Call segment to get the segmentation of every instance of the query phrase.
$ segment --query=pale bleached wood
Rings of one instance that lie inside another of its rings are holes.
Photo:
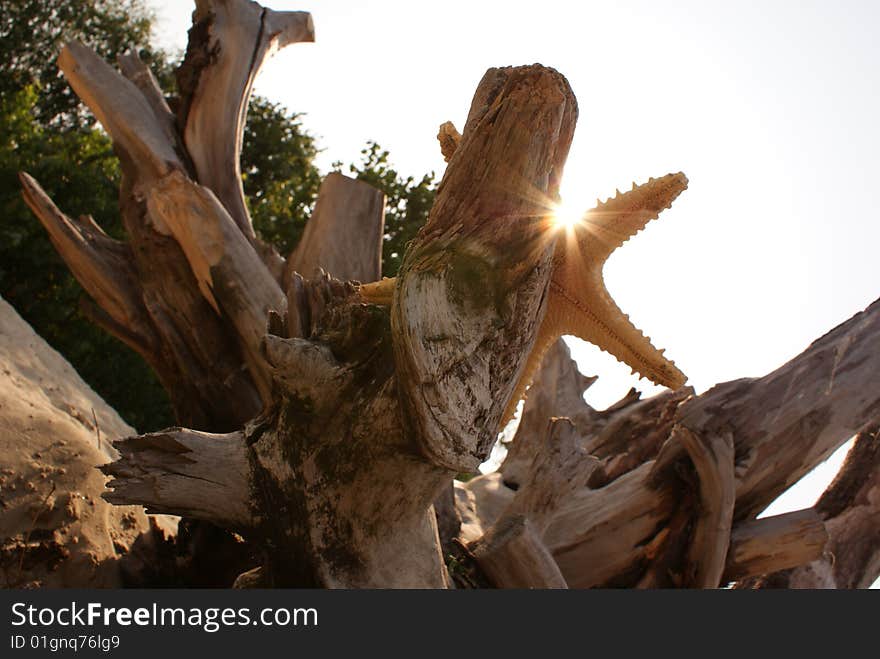
[[[365,182],[334,172],[326,177],[321,185],[315,207],[301,239],[287,261],[285,283],[295,271],[306,277],[311,277],[318,268],[338,279],[372,283],[381,277],[381,260],[384,229],[384,213],[385,195]]]
[[[731,432],[735,445],[736,506],[734,516],[735,525],[752,519],[793,481],[792,472],[799,477],[809,471],[870,418],[878,406],[880,359],[873,348],[880,337],[880,303],[876,303],[830,332],[797,357],[765,377],[722,384],[678,407],[675,420],[695,432]],[[671,467],[688,458],[681,440],[671,439],[655,461],[650,460],[601,489],[574,497],[561,508],[545,538],[571,587],[600,584],[621,577],[616,583],[634,585],[638,580],[624,574],[645,557],[646,546],[660,551],[674,538],[667,535],[659,545],[650,545],[653,535],[669,523],[676,511],[676,497],[667,498],[680,487]],[[594,517],[598,505],[610,506],[605,513],[624,510],[612,526],[601,516]],[[598,538],[590,532],[597,527],[607,530],[609,536]],[[674,564],[682,565],[683,556],[667,558]],[[613,492],[625,484],[627,492]]]
[[[254,80],[262,64],[273,52],[292,43],[314,41],[314,25],[308,12],[277,12],[263,7],[254,2],[234,2],[222,0],[197,0],[186,56],[178,74],[181,102],[178,116],[184,143],[195,168],[196,180],[213,191],[244,235],[251,241],[255,238],[241,182],[240,155],[248,102]]]
[[[519,487],[513,500],[497,524],[504,524],[504,517],[518,515],[527,517],[541,537],[563,502],[587,488],[596,470],[601,470],[599,461],[585,452],[580,445],[580,438],[573,423],[568,418],[553,418],[548,423],[528,473],[528,477]]]
[[[736,587],[751,588],[795,588],[799,589],[856,588],[869,588],[880,575],[880,433],[876,424],[871,424],[859,433],[838,474],[814,507],[827,530],[828,541],[821,556],[814,556],[811,563],[802,562],[792,569],[773,572],[770,565],[761,577],[741,581]]]
[[[476,543],[472,544],[469,548],[486,575],[498,588],[545,589],[564,589],[568,587],[563,576],[550,553],[540,539],[540,531],[534,528],[528,517],[513,515],[505,518]]]
[[[826,549],[836,588],[869,588],[880,576],[880,426],[874,424],[859,433],[838,475],[815,506],[824,521],[829,533],[829,540]],[[802,586],[810,582],[796,574],[791,581]]]
[[[470,479],[466,482],[455,481],[453,485],[456,509],[461,521],[460,539],[466,544],[477,540],[484,535],[497,521],[510,504],[515,496],[515,491],[504,484],[502,474],[497,471]]]
[[[545,531],[562,502],[587,487],[591,477],[599,467],[599,462],[580,448],[578,434],[572,422],[566,418],[553,418],[546,426],[526,480],[519,486],[514,497],[504,511],[481,538],[468,546],[490,579],[499,587],[560,588],[567,587],[564,579],[542,539]]]
[[[814,508],[810,508],[779,515],[744,522],[734,527],[731,533],[727,562],[721,582],[723,584],[742,579],[805,565],[821,557],[828,540],[828,533],[824,523]]]
[[[734,455],[733,437],[728,433],[709,436],[699,436],[683,427],[676,427],[673,431],[673,436],[682,442],[691,459],[699,479],[699,502],[694,527],[691,532],[690,543],[685,559],[684,576],[686,586],[698,588],[715,588],[719,586],[726,562],[730,538],[735,498]]]
[[[171,110],[155,76],[149,68],[140,58],[135,51],[121,55],[118,59],[118,63],[121,73],[136,86],[152,109],[157,120],[164,130],[167,141],[179,149],[179,141],[176,129],[176,119],[174,114]]]
[[[489,72],[480,85],[474,99],[484,98],[483,87],[501,75],[507,84],[485,107],[476,102],[456,155],[447,168],[425,228],[408,248],[397,281],[391,313],[395,358],[405,413],[424,452],[437,464],[459,472],[473,472],[488,455],[542,317],[553,246],[543,221],[549,200],[558,197],[558,177],[565,162],[577,114],[576,101],[565,79],[554,71],[537,65]]]
[[[600,488],[583,490],[569,499],[559,510],[545,533],[544,539],[571,588],[586,588],[600,586],[632,586],[641,574],[641,566],[650,561],[654,549],[651,542],[669,519],[677,503],[677,488],[670,484],[655,489],[648,484],[652,462],[648,462]]]
[[[148,191],[163,175],[186,171],[179,139],[172,139],[161,105],[150,82],[141,79],[139,86],[121,75],[85,46],[72,42],[64,48],[58,62],[77,94],[87,103],[113,140],[122,170],[120,209],[131,250],[131,263],[136,273],[147,318],[158,343],[151,352],[139,350],[154,369],[170,395],[178,421],[207,430],[228,430],[240,425],[259,410],[261,386],[253,381],[243,364],[240,343],[200,288],[184,253],[161,218],[148,212],[143,201]],[[132,333],[109,312],[87,304],[91,318],[132,346]],[[248,289],[244,281],[238,288]]]
[[[145,506],[148,512],[162,512],[194,517],[237,529],[250,528],[256,520],[248,506],[249,468],[247,450],[242,433],[213,434],[177,428],[130,438],[116,443],[115,447],[120,453],[120,459],[102,467],[102,471],[114,478],[107,484],[112,490],[103,497],[114,504],[137,503]]]

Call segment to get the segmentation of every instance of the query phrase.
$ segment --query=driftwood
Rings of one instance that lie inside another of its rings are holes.
[[[94,319],[143,355],[169,390],[181,427],[125,440],[118,461],[104,468],[113,478],[107,499],[202,519],[247,537],[263,558],[235,581],[238,586],[437,587],[480,584],[501,587],[717,587],[836,558],[825,571],[838,586],[864,586],[876,571],[876,429],[863,432],[842,479],[814,509],[762,520],[756,517],[781,493],[876,418],[880,404],[880,302],[820,339],[799,356],[763,378],[734,381],[696,396],[681,371],[628,322],[605,290],[600,268],[609,254],[659,214],[688,184],[683,174],[668,174],[598,204],[570,236],[553,227],[551,216],[577,117],[577,102],[563,75],[539,65],[489,70],[477,88],[463,131],[444,123],[437,137],[448,165],[427,224],[407,248],[398,277],[380,281],[383,194],[337,173],[326,178],[302,240],[286,260],[254,235],[240,183],[238,157],[250,86],[264,58],[277,47],[314,38],[311,18],[303,12],[274,12],[242,0],[199,0],[175,102],[167,104],[151,74],[135,56],[121,58],[121,74],[82,45],[69,44],[58,62],[71,84],[108,131],[122,164],[121,211],[129,240],[111,241],[88,217],[73,221],[56,208],[31,177],[22,175],[26,199],[89,296]],[[592,380],[579,374],[558,334],[575,330],[651,378],[674,388],[645,401],[634,391],[606,410],[594,410],[582,398]],[[530,381],[521,422],[500,470],[459,484],[456,474],[476,472]]]

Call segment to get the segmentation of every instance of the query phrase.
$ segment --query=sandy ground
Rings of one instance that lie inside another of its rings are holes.
[[[175,519],[164,517],[148,518],[140,507],[110,505],[101,498],[107,479],[94,467],[107,462],[115,455],[112,441],[136,433],[79,376],[68,362],[33,331],[7,302],[0,297],[0,587],[119,587],[123,579],[123,557],[129,557],[136,542],[142,547],[145,537],[174,533]]]

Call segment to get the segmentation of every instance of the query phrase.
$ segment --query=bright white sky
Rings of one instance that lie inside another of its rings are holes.
[[[563,199],[584,209],[637,181],[681,170],[689,176],[691,186],[667,212],[613,256],[605,271],[609,291],[634,322],[674,359],[700,393],[716,382],[765,374],[803,350],[813,340],[880,297],[877,263],[880,226],[875,200],[880,173],[880,39],[876,39],[880,2],[690,2],[622,1],[462,2],[265,0],[270,8],[312,11],[317,43],[292,45],[265,65],[255,91],[306,115],[303,121],[325,149],[319,161],[325,171],[333,161],[354,162],[367,138],[379,141],[401,173],[416,175],[444,169],[435,137],[439,124],[450,119],[461,129],[476,85],[487,67],[541,62],[566,74],[580,102],[580,120],[566,170]],[[599,408],[611,403],[635,383],[626,366],[578,341],[572,349],[582,371],[602,376],[586,397]],[[147,0],[158,11],[158,41],[167,47],[183,49],[192,5],[185,0]],[[784,508],[809,506],[837,468],[828,464],[826,477]]]

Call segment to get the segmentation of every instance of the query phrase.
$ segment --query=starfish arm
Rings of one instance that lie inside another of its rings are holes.
[[[596,207],[585,214],[579,226],[575,227],[575,237],[580,247],[579,251],[580,255],[588,255],[591,260],[602,264],[610,256],[612,252],[645,227],[651,220],[656,219],[663,210],[669,208],[678,195],[687,188],[688,181],[686,176],[681,172],[657,178],[652,178],[645,184],[637,186],[634,182],[632,191],[620,193],[604,202],[598,202]]]
[[[552,281],[545,323],[549,324],[548,333],[572,335],[592,343],[632,368],[634,372],[658,384],[674,389],[683,385],[687,378],[672,361],[664,357],[663,351],[654,347],[646,336],[631,323],[610,297],[599,272],[593,272],[588,283],[578,288],[575,296],[570,288],[557,281]]]

